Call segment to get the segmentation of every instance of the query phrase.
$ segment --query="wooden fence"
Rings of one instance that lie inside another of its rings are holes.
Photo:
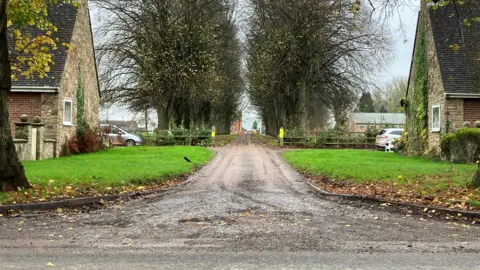
[[[215,129],[213,126],[211,130],[158,130],[152,133],[136,133],[143,138],[145,145],[195,145],[200,143],[205,140],[212,139],[210,140],[215,140]]]
[[[302,136],[298,134],[287,132],[280,130],[279,135],[280,145],[301,146],[305,147],[322,148],[356,148],[375,149],[375,137],[367,137],[364,133],[356,132],[319,132],[314,135]]]

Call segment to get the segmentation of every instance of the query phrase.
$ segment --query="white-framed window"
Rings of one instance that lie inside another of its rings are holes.
[[[440,105],[433,105],[432,108],[432,127],[431,131],[434,132],[439,132],[440,130]]]
[[[63,124],[69,126],[73,125],[72,124],[73,118],[73,102],[71,98],[65,98],[64,101],[63,121]]]
[[[365,125],[359,125],[359,127],[358,125],[359,129],[363,130],[364,128],[365,130]]]

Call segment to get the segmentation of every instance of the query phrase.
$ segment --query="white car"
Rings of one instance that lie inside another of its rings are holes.
[[[379,135],[376,136],[375,146],[383,148],[385,147],[387,143],[389,143],[393,142],[395,138],[399,139],[401,138],[403,133],[403,129],[399,128],[386,128],[381,131]]]

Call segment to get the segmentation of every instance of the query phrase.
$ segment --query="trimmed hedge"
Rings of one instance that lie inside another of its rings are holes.
[[[450,133],[446,135],[442,138],[441,145],[442,152],[448,160],[455,162],[469,163],[473,163],[479,160],[480,150],[480,128],[461,128],[454,133]]]

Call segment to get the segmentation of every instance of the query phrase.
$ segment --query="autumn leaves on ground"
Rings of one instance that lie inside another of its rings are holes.
[[[470,187],[471,180],[477,169],[474,164],[455,164],[447,162],[433,161],[418,157],[409,157],[387,152],[356,150],[297,150],[284,152],[284,157],[291,165],[299,170],[320,187],[330,192],[344,194],[354,194],[385,199],[395,201],[464,209],[480,209],[480,190]]]
[[[395,201],[464,209],[480,210],[480,190],[470,187],[470,179],[477,169],[475,165],[457,164],[431,161],[423,158],[409,157],[377,151],[353,150],[288,150],[283,153],[285,160],[324,190],[335,193],[361,195]],[[73,156],[64,158],[24,163],[25,171],[34,188],[17,192],[0,193],[0,204],[15,204],[29,202],[35,202],[114,194],[124,194],[132,192],[163,189],[178,184],[197,168],[206,164],[215,155],[212,150],[199,147],[145,147],[117,148],[93,154]],[[186,161],[184,157],[188,158],[191,162]]]
[[[214,155],[213,151],[199,147],[176,147],[142,147],[116,148],[91,154],[78,155],[56,159],[28,162],[24,162],[25,171],[33,188],[16,192],[0,193],[0,204],[12,204],[28,202],[36,202],[113,194],[124,194],[132,192],[166,188],[176,183],[197,168],[206,164]],[[192,162],[187,162],[184,157],[188,158]]]

